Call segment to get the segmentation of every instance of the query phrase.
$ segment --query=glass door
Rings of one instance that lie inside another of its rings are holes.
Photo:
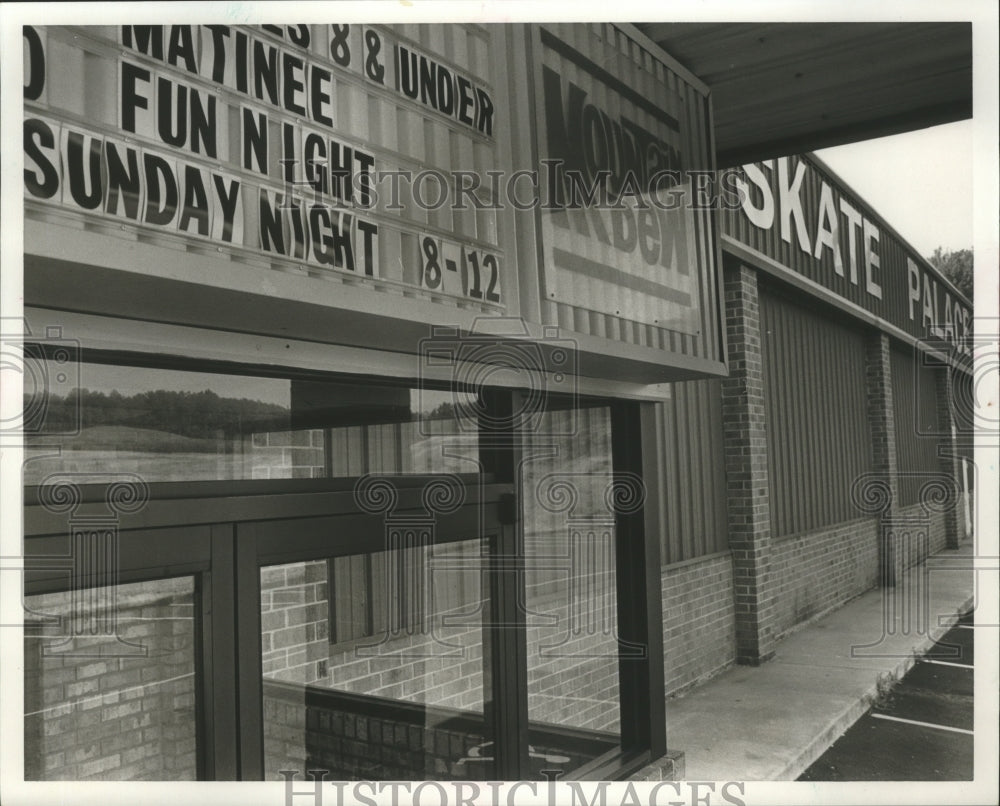
[[[240,667],[242,736],[258,737],[243,751],[243,777],[283,780],[281,771],[328,770],[332,780],[482,780],[494,777],[495,720],[491,665],[494,648],[495,557],[503,537],[499,502],[509,486],[466,482],[454,475],[420,476],[362,476],[347,499],[352,511],[320,517],[242,523],[237,530]]]
[[[212,681],[205,671],[211,667],[211,619],[213,527],[207,526],[129,530],[119,529],[119,518],[135,503],[137,486],[113,485],[88,488],[66,481],[45,488],[41,504],[26,507],[24,598],[24,778],[31,781],[196,780],[225,774],[225,762],[215,757],[206,741],[205,710],[213,700]]]
[[[263,369],[158,362],[126,367],[98,355],[81,364],[79,393],[52,400],[50,415],[66,434],[28,441],[25,471],[26,636],[25,771],[30,780],[282,780],[284,773],[323,769],[336,779],[502,780],[623,776],[664,753],[659,557],[643,501],[642,481],[653,459],[642,454],[643,435],[655,432],[652,407],[487,389],[437,390],[404,383],[312,374],[284,377]]]

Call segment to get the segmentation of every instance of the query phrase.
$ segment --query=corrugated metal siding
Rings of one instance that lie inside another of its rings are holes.
[[[893,345],[890,362],[893,388],[893,405],[896,428],[897,462],[900,500],[904,506],[919,502],[921,486],[928,480],[927,474],[937,474],[940,469],[937,451],[938,445],[936,374],[913,348],[904,349]]]
[[[707,380],[672,384],[672,399],[659,407],[666,461],[663,477],[664,510],[661,516],[661,561],[665,565],[725,550],[728,546],[727,527],[725,462],[722,434],[721,380]]]
[[[623,316],[601,312],[582,306],[541,298],[542,321],[575,332],[709,360],[721,360],[720,338],[716,292],[717,255],[712,238],[712,211],[695,209],[688,220],[694,231],[688,269],[694,284],[692,304],[699,310],[698,333],[684,333]],[[664,104],[668,103],[665,88],[679,97],[681,110],[679,140],[682,159],[681,171],[714,170],[714,155],[709,146],[710,142],[708,98],[675,75],[659,60],[611,22],[555,26],[559,36],[578,51],[592,55],[595,48],[602,45],[606,55],[595,59],[605,65],[637,65],[642,69],[633,80],[645,80],[645,85],[636,88]],[[586,278],[578,278],[575,283],[587,283]]]
[[[870,434],[867,418],[866,366],[864,334],[847,329],[814,309],[807,309],[769,289],[762,289],[760,305],[772,534],[776,536],[794,534],[859,517],[851,501],[851,486],[858,476],[871,470]]]

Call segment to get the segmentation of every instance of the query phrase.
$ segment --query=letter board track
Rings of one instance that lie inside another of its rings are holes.
[[[707,97],[662,59],[662,52],[641,43],[617,25],[538,26],[533,44],[540,56],[535,75],[535,97],[540,111],[537,138],[547,197],[540,211],[543,246],[542,298],[543,317],[557,323],[585,321],[592,330],[595,316],[604,319],[598,328],[628,341],[640,328],[645,331],[640,343],[715,359],[712,343],[711,285],[715,267],[708,210],[694,210],[693,171],[713,168],[709,145]]]
[[[492,314],[506,310],[504,271],[496,209],[454,209],[453,170],[484,174],[500,164],[496,139],[504,113],[495,108],[494,33],[478,25],[445,26],[317,24],[278,26],[106,26],[25,28],[25,196],[27,212],[47,210],[50,215],[94,222],[108,232],[126,238],[154,236],[159,244],[217,250],[231,258],[329,278],[371,283],[385,292],[419,296]],[[488,201],[489,187],[476,192]]]

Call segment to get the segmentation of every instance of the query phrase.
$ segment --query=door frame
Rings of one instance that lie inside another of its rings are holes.
[[[355,478],[275,481],[171,482],[149,484],[149,503],[120,519],[120,583],[194,574],[202,611],[196,621],[196,670],[202,677],[196,700],[200,737],[198,777],[210,780],[252,780],[262,775],[263,732],[260,698],[246,695],[261,688],[259,573],[260,565],[322,553],[327,556],[357,552],[365,539],[353,537],[334,547],[316,537],[329,518],[349,519],[357,535],[373,527],[382,535],[382,516],[359,512],[354,492]],[[484,702],[484,717],[493,720],[497,779],[518,780],[528,769],[527,655],[524,624],[523,530],[515,490],[520,444],[513,421],[521,393],[484,389],[491,411],[512,413],[498,428],[482,428],[479,437],[483,474],[462,476],[467,502],[454,513],[439,518],[438,534],[468,540],[471,509],[477,509],[476,529],[489,522],[498,537],[488,568],[490,598],[500,617],[484,639],[484,678],[489,676],[492,698]],[[579,777],[622,777],[666,753],[659,550],[655,529],[658,498],[655,489],[647,489],[646,507],[616,515],[616,552],[621,640],[644,643],[648,651],[642,660],[620,658],[622,750],[596,760]],[[25,488],[24,531],[25,569],[36,568],[24,592],[66,589],[65,571],[37,571],[66,552],[68,515],[43,504],[38,486]],[[611,408],[613,473],[633,473],[648,481],[659,478],[655,451],[643,451],[643,436],[657,433],[654,406],[624,401],[605,401]],[[81,485],[77,515],[98,515],[106,508],[106,484]],[[409,511],[419,506],[420,488],[429,475],[400,477],[398,508]],[[313,530],[294,552],[274,535],[279,520]]]
[[[241,521],[235,524],[234,584],[236,608],[236,657],[238,701],[239,770],[241,780],[264,780],[264,761],[261,630],[260,571],[264,566],[346,556],[384,549],[385,517],[382,513],[359,512],[353,497],[350,508],[307,517]],[[497,590],[494,558],[511,526],[502,522],[503,508],[512,491],[512,485],[464,480],[464,503],[455,510],[435,516],[432,546],[478,538],[492,543],[483,563],[490,603],[503,594]],[[493,676],[487,673],[486,665],[504,651],[499,630],[486,623],[483,628],[484,698],[484,721],[496,730],[504,700],[493,690]],[[381,481],[390,478],[397,482],[397,502],[392,515],[424,514],[423,491],[427,483],[441,475],[377,476]],[[336,542],[329,538],[335,530]]]
[[[143,507],[117,520],[118,585],[184,576],[194,577],[195,622],[196,721],[198,740],[198,780],[262,780],[263,760],[260,631],[259,570],[262,565],[355,553],[372,549],[370,534],[383,535],[383,516],[358,510],[355,491],[357,478],[310,481],[206,482],[150,483],[149,502]],[[70,590],[73,559],[69,551],[71,521],[106,518],[108,484],[73,484],[75,505],[71,515],[47,505],[39,487],[25,488],[24,531],[25,595]],[[509,541],[510,525],[500,524],[510,507],[511,485],[495,483],[489,475],[449,476],[464,487],[464,505],[437,518],[435,543],[448,542],[492,532],[498,545]],[[424,484],[442,474],[397,475],[397,512],[419,512]],[[349,529],[351,538],[331,543],[323,531],[331,525]],[[78,577],[87,587],[110,584],[101,574]],[[293,541],[280,531],[289,525],[306,534]],[[498,711],[503,700],[497,695],[485,704]]]

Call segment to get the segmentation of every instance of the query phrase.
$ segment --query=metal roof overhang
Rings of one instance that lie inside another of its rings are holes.
[[[972,24],[968,22],[921,22],[911,23],[636,23],[636,27],[710,87],[713,101],[717,163],[723,167],[889,135],[972,117]]]

